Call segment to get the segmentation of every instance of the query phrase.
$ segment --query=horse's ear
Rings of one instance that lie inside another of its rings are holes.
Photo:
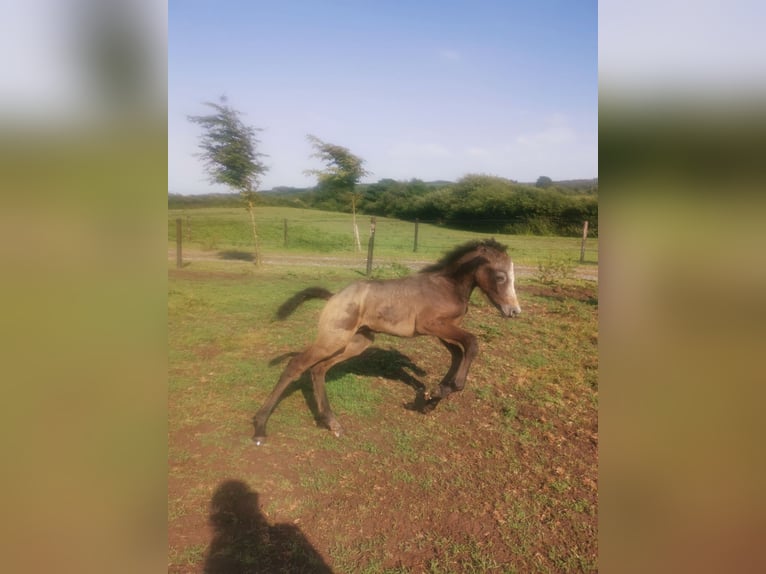
[[[489,240],[482,240],[479,244],[479,251],[483,253],[487,252],[488,245],[493,241],[494,241],[494,238],[493,238]]]
[[[490,248],[495,251],[499,251],[506,252],[507,247],[503,245],[496,241],[494,236],[489,239],[483,241],[481,245],[485,248]]]

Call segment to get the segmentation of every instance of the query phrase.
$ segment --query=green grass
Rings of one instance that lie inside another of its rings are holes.
[[[525,313],[517,320],[503,320],[478,294],[472,301],[463,326],[480,337],[480,349],[465,390],[450,397],[427,417],[402,406],[413,399],[414,390],[399,379],[404,369],[429,387],[440,381],[450,358],[437,340],[379,337],[374,346],[384,351],[363,365],[340,365],[328,373],[327,396],[347,435],[338,439],[316,424],[312,410],[313,395],[309,376],[292,385],[270,419],[268,444],[257,449],[249,441],[251,417],[272,388],[286,362],[271,362],[312,342],[322,301],[308,302],[286,321],[274,321],[273,313],[289,294],[316,283],[334,290],[360,277],[358,270],[330,267],[255,267],[246,261],[203,261],[179,271],[169,264],[168,297],[169,394],[168,403],[170,482],[168,517],[170,532],[199,530],[198,535],[170,544],[170,571],[181,572],[200,567],[209,538],[207,525],[210,497],[221,480],[240,477],[261,496],[262,511],[271,524],[292,524],[302,531],[336,572],[398,573],[413,572],[586,572],[596,570],[597,460],[589,441],[597,430],[598,304],[593,284],[567,279],[552,287],[528,278],[517,285]],[[392,277],[404,271],[395,267],[379,272]],[[521,238],[533,242],[557,238]]]
[[[187,546],[180,550],[178,550],[171,548],[169,552],[169,560],[171,564],[178,565],[182,567],[198,566],[201,565],[205,555],[207,546],[204,544],[192,544],[194,545]]]
[[[502,572],[501,566],[491,555],[491,547],[482,544],[473,538],[469,538],[466,542],[455,542],[448,539],[438,540],[436,544],[437,556],[429,561],[426,572],[430,574],[450,574],[456,572],[476,574],[485,574],[491,572]]]
[[[517,263],[530,266],[547,265],[553,260],[559,267],[579,263],[580,251],[580,239],[548,236],[491,234],[457,230],[431,224],[419,224],[418,253],[414,252],[414,223],[377,216],[374,257],[431,261],[437,258],[456,245],[471,239],[493,236],[509,246],[509,252]],[[256,223],[263,256],[321,254],[352,259],[366,257],[368,239],[370,232],[370,217],[361,215],[357,217],[363,249],[361,254],[357,254],[353,240],[351,215],[305,209],[263,206],[256,209]],[[180,218],[183,222],[184,245],[190,248],[219,252],[250,253],[253,243],[249,217],[244,208],[201,208],[201,209],[168,210],[168,235],[169,247],[175,246],[176,237],[176,220]],[[598,239],[588,239],[586,264],[598,263]],[[287,247],[284,241],[285,219],[288,227]]]
[[[372,386],[369,381],[363,380],[359,377],[347,373],[337,378],[331,376],[327,386],[327,394],[335,412],[340,415],[347,413],[365,417],[373,415],[376,411],[376,407],[383,399],[381,391]]]

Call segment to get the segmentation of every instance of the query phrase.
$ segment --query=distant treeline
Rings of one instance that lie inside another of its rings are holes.
[[[383,179],[373,184],[361,184],[356,187],[358,213],[435,223],[457,228],[488,232],[575,236],[581,233],[583,221],[589,221],[589,234],[598,235],[598,179],[555,182],[542,178],[535,184],[525,184],[494,176],[480,175],[468,175],[455,182],[426,182],[416,179],[405,181]],[[343,212],[351,212],[351,199],[348,192],[319,187],[305,189],[281,187],[259,193],[260,201],[265,205],[289,206]],[[192,196],[169,194],[169,208],[220,207],[243,206],[238,194],[212,194]]]

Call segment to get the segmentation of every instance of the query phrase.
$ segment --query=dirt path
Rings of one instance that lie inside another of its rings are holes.
[[[362,256],[348,256],[344,257],[316,255],[291,255],[281,254],[277,256],[263,256],[263,262],[267,265],[296,266],[328,266],[346,268],[364,268],[366,264],[366,258]],[[232,256],[232,252],[222,251],[212,251],[190,250],[184,249],[183,254],[183,261],[239,261],[246,260],[245,253],[242,257]],[[386,257],[379,257],[374,260],[374,266],[383,266],[395,263],[416,270],[420,269],[433,262],[432,260],[405,259]],[[573,274],[575,278],[592,281],[598,281],[598,267],[580,266],[574,268]],[[534,276],[536,269],[530,266],[519,265],[514,268],[519,277],[529,277]],[[168,260],[174,260],[176,256],[175,248],[168,248]]]

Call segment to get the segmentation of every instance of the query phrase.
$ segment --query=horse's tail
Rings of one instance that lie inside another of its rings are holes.
[[[321,287],[311,287],[298,292],[282,304],[277,311],[276,316],[278,319],[283,320],[293,313],[301,304],[307,300],[317,298],[326,300],[332,297],[333,293],[326,289]]]

